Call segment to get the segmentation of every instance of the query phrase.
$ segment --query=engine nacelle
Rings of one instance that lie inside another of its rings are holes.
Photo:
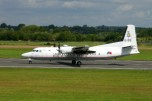
[[[60,52],[63,53],[68,53],[72,52],[72,48],[74,47],[68,46],[62,46],[64,47],[60,47]]]

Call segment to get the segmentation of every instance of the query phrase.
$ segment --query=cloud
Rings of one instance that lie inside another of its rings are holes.
[[[45,25],[49,24],[62,25],[81,25],[86,24],[92,26],[101,25],[105,24],[106,25],[125,25],[129,23],[132,23],[136,25],[142,26],[151,25],[152,27],[152,8],[151,3],[152,5],[152,0],[137,0],[139,1],[133,0],[0,0],[0,23],[4,22],[4,21],[9,24],[17,24],[21,23],[30,24],[41,24]]]
[[[78,7],[83,8],[87,8],[94,7],[96,5],[92,2],[80,1],[66,1],[63,3],[63,7],[70,8],[80,8]]]
[[[141,11],[137,12],[136,11],[135,15],[137,18],[141,18],[145,17],[145,12]]]
[[[117,10],[122,11],[129,11],[133,10],[133,8],[134,6],[130,4],[126,4],[118,6]]]
[[[5,22],[5,18],[1,17],[0,16],[0,21],[3,22]]]
[[[57,0],[18,0],[19,3],[24,7],[37,8],[42,8],[55,7],[59,5],[60,5],[61,1]]]
[[[114,3],[125,3],[127,1],[125,0],[113,0]]]
[[[23,5],[25,5],[29,7],[36,7],[40,5],[38,3],[37,0],[21,0],[23,1],[19,0],[22,4]]]

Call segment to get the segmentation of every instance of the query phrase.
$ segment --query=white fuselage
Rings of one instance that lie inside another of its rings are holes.
[[[85,54],[75,54],[70,52],[73,47],[69,46],[65,47],[61,47],[62,51],[63,52],[59,52],[58,49],[58,47],[43,47],[35,48],[32,52],[28,52],[21,55],[24,57],[31,58],[31,59],[48,60],[76,60],[74,59],[79,60],[98,60],[107,59],[119,57],[123,55],[122,52],[122,48],[120,47],[104,47],[100,46],[90,47],[89,50],[94,51],[95,51],[95,53]]]

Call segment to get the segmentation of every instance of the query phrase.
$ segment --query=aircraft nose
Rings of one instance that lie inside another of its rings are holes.
[[[23,52],[22,57],[31,57],[30,53],[24,53]]]

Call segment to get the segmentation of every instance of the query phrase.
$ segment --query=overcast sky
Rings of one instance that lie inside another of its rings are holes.
[[[86,24],[90,26],[106,25],[113,26],[124,26],[128,24],[134,24],[139,27],[152,27],[152,0],[0,0],[0,23],[4,22],[8,24],[15,25],[22,23],[29,25],[31,24],[44,25],[48,25],[53,24],[59,26],[68,25],[66,26],[80,25],[84,25]]]

